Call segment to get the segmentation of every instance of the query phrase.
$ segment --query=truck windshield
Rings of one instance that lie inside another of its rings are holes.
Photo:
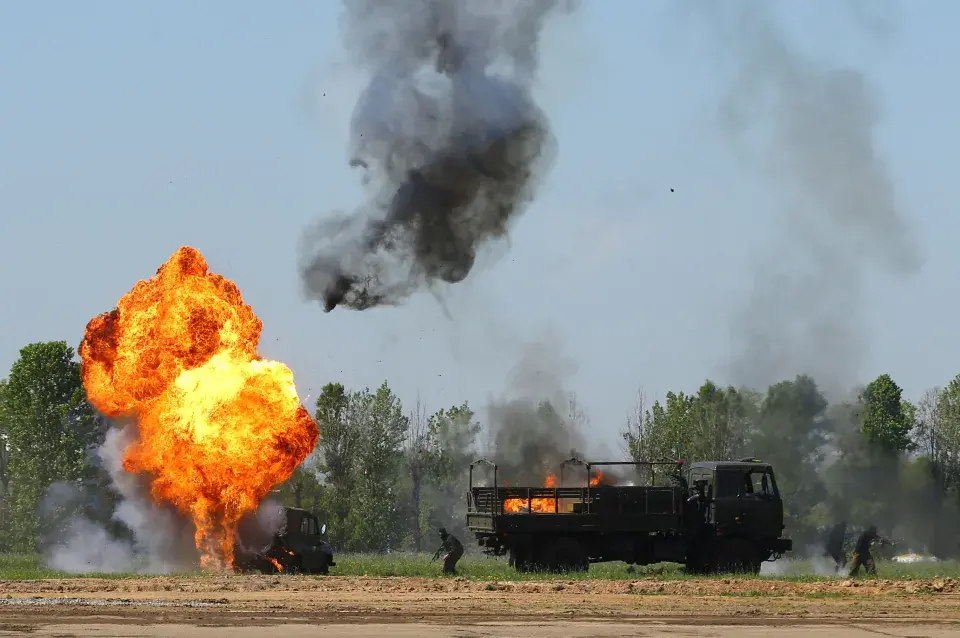
[[[318,535],[319,532],[316,520],[311,517],[304,517],[301,524],[301,534],[308,536]]]

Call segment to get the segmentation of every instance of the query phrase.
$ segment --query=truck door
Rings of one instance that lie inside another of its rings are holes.
[[[759,538],[779,537],[782,531],[782,505],[771,468],[767,466],[748,469],[745,475],[741,510],[745,515],[743,521],[750,531],[750,535]]]
[[[300,532],[302,547],[301,551],[302,553],[303,569],[311,571],[321,568],[325,558],[319,550],[321,542],[321,538],[319,526],[317,520],[314,516],[307,514],[302,517]]]
[[[728,533],[735,533],[739,527],[741,510],[741,493],[743,482],[743,471],[736,467],[717,466],[715,474],[713,508],[713,519],[719,530]]]
[[[722,482],[722,488],[718,487],[718,495],[723,494],[717,501],[717,522],[726,535],[736,535],[754,538],[778,537],[781,533],[782,517],[782,507],[770,466],[749,467],[733,466],[717,470],[718,485]]]

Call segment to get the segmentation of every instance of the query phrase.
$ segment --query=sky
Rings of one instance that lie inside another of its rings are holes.
[[[302,230],[326,213],[360,204],[360,178],[347,164],[348,125],[353,104],[366,79],[350,66],[339,36],[340,2],[167,1],[163,3],[38,1],[0,3],[0,370],[7,371],[25,343],[62,339],[79,346],[87,320],[110,309],[140,279],[148,278],[181,244],[202,250],[213,270],[234,280],[264,323],[261,353],[293,367],[301,397],[312,397],[329,380],[357,389],[387,381],[409,406],[419,397],[431,411],[467,400],[478,410],[511,391],[511,375],[526,344],[542,340],[570,365],[564,388],[576,392],[597,437],[613,445],[640,387],[650,402],[671,390],[694,390],[707,378],[728,384],[737,346],[735,320],[756,284],[758,258],[769,246],[783,206],[762,175],[744,168],[718,130],[717,115],[725,81],[689,14],[670,1],[594,0],[551,26],[544,35],[538,97],[552,122],[560,150],[553,170],[505,243],[491,248],[468,279],[438,296],[420,293],[403,306],[326,314],[302,294],[297,267]],[[859,330],[869,345],[852,384],[889,372],[912,399],[960,373],[960,342],[956,338],[960,182],[956,178],[960,93],[949,61],[960,57],[955,31],[960,5],[942,0],[901,3],[888,15],[893,31],[878,44],[833,2],[808,3],[777,3],[782,23],[799,48],[833,64],[856,66],[874,83],[881,109],[876,148],[888,164],[899,203],[922,250],[922,268],[907,278],[869,271]]]

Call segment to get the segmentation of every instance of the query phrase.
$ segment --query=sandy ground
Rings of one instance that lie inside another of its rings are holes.
[[[799,583],[768,580],[594,581],[474,582],[458,579],[231,576],[227,577],[0,581],[0,635],[69,636],[263,636],[267,633],[293,637],[322,634],[326,636],[524,636],[744,636],[960,636],[960,580],[886,581]]]

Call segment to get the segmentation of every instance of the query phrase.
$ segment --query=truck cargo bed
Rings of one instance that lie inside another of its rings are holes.
[[[678,487],[612,486],[576,488],[510,487],[476,487],[471,490],[467,519],[468,527],[475,532],[508,533],[527,533],[544,530],[593,531],[607,529],[636,532],[644,531],[655,532],[676,529],[682,525],[683,513],[683,490]]]

